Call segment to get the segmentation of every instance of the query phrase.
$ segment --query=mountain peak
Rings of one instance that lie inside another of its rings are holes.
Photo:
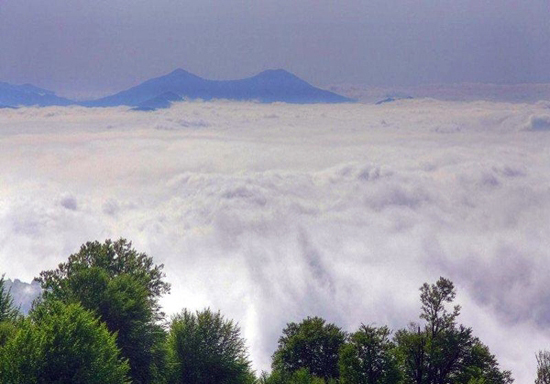
[[[178,68],[174,70],[169,74],[172,75],[184,74],[188,73],[188,72],[181,68]]]
[[[215,99],[244,100],[256,100],[264,102],[316,103],[324,102],[329,103],[348,102],[352,100],[339,95],[315,87],[291,73],[283,69],[272,69],[266,70],[252,77],[236,80],[211,80],[205,79],[178,68],[166,75],[148,80],[141,84],[122,92],[97,100],[84,103],[90,106],[108,106],[125,105],[141,107],[150,107],[151,103],[161,102],[167,104],[174,99],[181,97],[187,100],[192,99],[210,100]],[[173,94],[165,94],[169,91]]]
[[[288,78],[297,79],[299,78],[295,75],[283,69],[270,69],[262,71],[255,77],[269,78],[278,79]]]
[[[261,72],[259,73],[262,74],[283,75],[293,75],[293,74],[286,70],[281,68],[277,68],[273,69],[268,69]]]
[[[0,104],[7,106],[25,106],[36,105],[40,106],[63,105],[69,105],[74,103],[67,99],[61,97],[57,97],[54,92],[31,85],[32,84],[15,85],[4,82],[0,82]]]
[[[167,75],[165,76],[174,77],[197,77],[197,76],[181,68],[178,68],[171,72]]]
[[[36,93],[46,95],[55,95],[55,92],[46,89],[40,88],[29,83],[24,83],[26,84],[19,85],[20,89],[33,93]]]

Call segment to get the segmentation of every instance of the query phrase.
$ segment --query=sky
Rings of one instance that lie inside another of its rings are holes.
[[[550,255],[550,103],[455,102],[417,99],[384,104],[298,105],[225,102],[183,102],[152,113],[128,111],[126,107],[88,109],[80,107],[24,108],[0,111],[0,268],[8,278],[29,282],[43,270],[54,268],[87,241],[124,237],[132,241],[135,248],[163,264],[173,292],[161,301],[169,315],[187,309],[216,308],[240,324],[256,370],[267,369],[285,323],[317,315],[353,332],[361,323],[390,326],[394,331],[420,319],[419,286],[443,276],[455,281],[462,310],[460,320],[496,354],[502,367],[511,370],[518,384],[533,383],[536,369],[535,352],[550,348],[550,298],[548,290]]]
[[[247,77],[269,68],[285,68],[315,85],[352,84],[386,86],[443,83],[550,83],[550,3],[546,0],[369,0],[224,0],[154,0],[48,0],[0,0],[0,81],[15,83],[30,83],[54,90],[63,95],[81,97],[97,96],[125,89],[149,78],[162,75],[180,67],[203,77],[214,79],[231,79]]]

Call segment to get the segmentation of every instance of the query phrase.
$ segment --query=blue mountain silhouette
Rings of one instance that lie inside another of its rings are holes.
[[[165,92],[165,93],[141,103],[137,106],[131,109],[137,111],[153,111],[157,109],[169,108],[173,102],[178,101],[182,101],[183,99],[182,97],[173,92]]]
[[[200,99],[204,100],[221,99],[238,100],[242,101],[253,100],[266,103],[275,102],[282,102],[303,104],[312,103],[340,103],[356,101],[335,93],[317,88],[287,71],[281,69],[264,71],[252,77],[243,79],[222,81],[205,79],[190,73],[182,69],[177,69],[169,74],[149,80],[127,90],[97,100],[77,102],[58,96],[53,92],[28,84],[16,85],[0,82],[0,106],[4,108],[22,106],[63,106],[77,104],[90,107],[131,106],[138,110],[150,110],[169,107],[173,101],[184,99]]]
[[[317,88],[287,71],[281,69],[264,71],[253,77],[237,80],[229,80],[225,81],[205,79],[190,73],[182,69],[178,69],[166,75],[151,79],[122,92],[96,100],[80,103],[86,106],[99,106],[103,107],[124,105],[137,107],[166,93],[170,92],[186,99],[195,99],[210,100],[214,99],[247,100],[255,100],[266,103],[275,102],[300,103],[335,103],[352,102],[353,100],[328,91]]]
[[[71,100],[56,96],[54,92],[36,87],[30,84],[18,85],[14,85],[0,81],[0,103],[3,107],[30,106],[64,106],[74,104]]]

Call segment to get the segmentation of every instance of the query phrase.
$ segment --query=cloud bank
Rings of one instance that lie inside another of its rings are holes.
[[[407,100],[381,105],[299,105],[216,102],[176,103],[171,109],[148,113],[131,112],[124,108],[86,109],[80,107],[0,110],[0,267],[7,277],[29,281],[42,270],[54,267],[87,240],[125,237],[164,265],[173,291],[163,302],[169,313],[210,306],[241,323],[256,369],[267,369],[284,323],[312,315],[321,315],[351,331],[363,323],[387,324],[396,329],[419,317],[419,285],[446,275],[458,285],[458,300],[463,306],[462,320],[496,353],[503,367],[512,370],[518,383],[533,381],[536,366],[534,352],[550,346],[550,300],[546,283],[550,268],[550,131],[538,129],[540,117],[548,115],[548,103],[529,104],[444,102],[429,100]]]

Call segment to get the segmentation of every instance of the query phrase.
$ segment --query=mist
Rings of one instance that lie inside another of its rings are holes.
[[[87,241],[124,237],[165,266],[166,280],[172,284],[172,293],[162,300],[167,313],[211,307],[240,323],[256,370],[269,369],[270,359],[284,324],[317,314],[351,332],[362,323],[391,326],[395,330],[419,318],[419,285],[446,276],[455,282],[462,311],[460,319],[495,352],[503,369],[511,369],[518,384],[533,381],[536,369],[535,352],[550,345],[547,277],[550,271],[550,103],[455,102],[420,99],[383,104],[301,105],[242,103],[224,101],[175,103],[170,109],[147,113],[118,108],[88,109],[79,107],[0,109],[0,265],[7,278],[31,281],[41,270],[54,268]]]

